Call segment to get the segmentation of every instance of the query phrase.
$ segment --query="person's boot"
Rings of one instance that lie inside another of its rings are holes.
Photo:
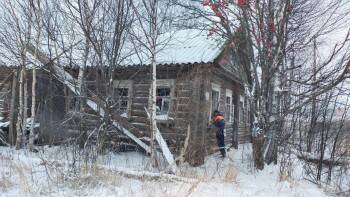
[[[226,150],[224,149],[222,149],[220,150],[223,158],[227,157],[226,156]]]

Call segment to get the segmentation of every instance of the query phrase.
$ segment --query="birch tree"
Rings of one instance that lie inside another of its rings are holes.
[[[31,41],[32,35],[33,11],[30,6],[33,1],[27,1],[25,2],[17,0],[15,1],[5,1],[1,2],[1,5],[3,13],[1,17],[1,24],[6,26],[2,27],[2,30],[0,34],[0,40],[1,46],[7,51],[3,54],[3,58],[5,58],[9,64],[19,66],[20,68],[19,76],[18,113],[16,125],[16,149],[20,148],[23,142],[23,136],[25,133],[26,128],[27,104],[27,80],[26,69],[29,62],[26,49],[27,44]],[[13,122],[15,120],[12,118]]]
[[[37,69],[36,65],[33,65],[32,71],[31,100],[31,116],[30,120],[31,120],[29,135],[29,149],[34,152],[34,145],[35,135],[34,131],[36,118],[37,109],[36,102],[36,90],[37,76],[36,71],[37,73]],[[41,32],[43,28],[42,22],[42,18],[43,14],[41,4],[39,0],[35,0],[37,1],[31,1],[31,2],[30,6],[34,13],[34,17],[33,15],[34,21],[34,28],[37,33],[34,39],[36,47],[37,46],[38,47],[40,43],[41,37]]]
[[[150,143],[151,151],[151,157],[152,165],[156,165],[155,144],[155,135],[157,127],[156,116],[156,64],[157,66],[156,57],[156,50],[158,34],[157,32],[158,24],[158,0],[152,0],[148,2],[146,1],[141,1],[141,4],[137,1],[133,1],[132,4],[135,15],[137,19],[137,23],[138,27],[133,30],[131,30],[134,38],[136,38],[148,51],[150,55],[151,67],[150,74],[151,72],[151,86],[149,92],[149,100],[148,105],[150,116],[150,127],[151,139]],[[141,33],[141,37],[138,37],[139,34],[136,33],[136,31],[140,31]],[[143,10],[139,9],[141,5],[145,9]],[[142,40],[146,39],[146,41]]]

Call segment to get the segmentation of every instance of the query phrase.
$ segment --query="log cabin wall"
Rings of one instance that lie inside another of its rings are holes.
[[[14,69],[9,68],[4,66],[0,66],[0,118],[1,116],[4,120],[8,120],[9,118],[10,101],[11,97],[11,87],[13,80],[12,80]]]
[[[187,160],[200,161],[194,158],[199,155],[203,160],[205,155],[212,153],[217,147],[215,133],[215,129],[208,129],[207,126],[210,120],[211,108],[211,99],[212,83],[219,84],[220,86],[219,110],[225,111],[226,104],[227,90],[232,91],[232,103],[240,90],[240,85],[228,76],[223,74],[226,72],[220,68],[211,64],[190,64],[186,65],[173,65],[159,66],[157,72],[158,86],[170,87],[170,104],[168,114],[168,118],[158,120],[158,124],[163,136],[167,141],[172,152],[179,155],[184,146],[188,131],[190,131],[189,140],[189,154],[186,155]],[[57,132],[48,132],[49,128],[48,125],[56,125],[64,121],[67,117],[67,113],[74,108],[75,102],[71,100],[76,99],[61,83],[53,79],[50,79],[49,74],[41,73],[38,78],[38,93],[39,101],[46,106],[51,106],[45,110],[41,110],[39,115],[42,126],[42,133],[53,133],[58,134],[65,129],[77,130],[78,129],[88,130],[99,125],[100,120],[98,116],[94,116],[92,112],[90,118],[83,118],[84,122],[79,123],[79,129],[75,126],[62,128],[63,127],[56,127]],[[115,82],[115,88],[120,87],[128,87],[128,103],[127,118],[130,123],[143,130],[149,135],[148,120],[144,107],[148,108],[148,103],[150,84],[150,75],[148,67],[132,67],[116,70],[114,76]],[[98,73],[95,68],[88,68],[86,71],[86,85],[90,90],[95,91]],[[234,127],[233,121],[226,123],[226,144],[232,143],[232,135]],[[78,70],[66,68],[77,78]],[[248,134],[240,129],[240,137],[243,133]],[[55,114],[57,118],[49,118]],[[60,137],[68,136],[61,133]],[[100,84],[106,85],[100,81]]]
[[[64,85],[48,72],[43,70],[38,70],[37,73],[36,96],[36,122],[40,122],[39,133],[39,144],[58,144],[63,142],[67,140],[70,136],[69,134],[62,125],[62,122],[64,122],[64,117],[67,112],[65,109],[65,102]],[[32,72],[33,71],[29,70],[27,71],[28,83],[28,118],[31,114],[30,108],[31,110]]]

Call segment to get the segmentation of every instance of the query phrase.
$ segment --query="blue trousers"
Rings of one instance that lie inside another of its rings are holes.
[[[220,151],[223,156],[226,156],[225,144],[224,139],[224,128],[219,128],[216,134],[217,142],[218,146]]]

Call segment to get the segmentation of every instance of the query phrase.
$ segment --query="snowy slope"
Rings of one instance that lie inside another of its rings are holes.
[[[326,196],[321,189],[297,176],[292,180],[279,181],[278,176],[279,166],[268,166],[263,172],[254,172],[250,158],[250,145],[242,145],[238,151],[234,150],[229,151],[228,158],[222,159],[217,154],[207,157],[205,164],[199,167],[191,167],[186,164],[180,166],[177,175],[164,175],[149,167],[149,158],[137,152],[123,153],[109,153],[96,159],[96,164],[91,164],[90,159],[87,163],[77,160],[73,161],[73,155],[79,152],[69,147],[45,147],[40,149],[39,153],[31,153],[26,150],[17,151],[7,148],[0,147],[0,196],[309,196]]]

